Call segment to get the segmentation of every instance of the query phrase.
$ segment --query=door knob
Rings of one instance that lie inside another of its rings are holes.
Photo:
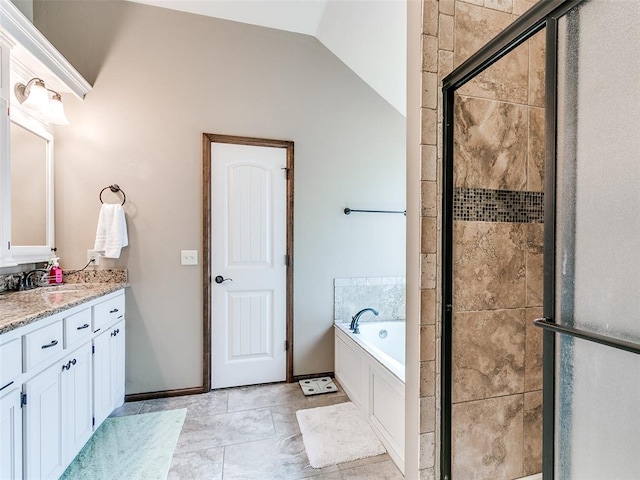
[[[214,281],[219,284],[220,284],[226,281],[234,281],[230,278],[224,278],[224,277],[219,275],[214,278]]]

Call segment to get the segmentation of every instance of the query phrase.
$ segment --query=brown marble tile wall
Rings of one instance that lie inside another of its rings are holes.
[[[466,222],[454,222],[454,295],[454,312],[521,308],[525,306],[526,274],[525,232],[522,224],[510,223]]]
[[[456,245],[456,267],[463,273],[456,283],[455,308],[459,326],[465,327],[455,341],[464,353],[456,362],[458,382],[454,382],[454,465],[456,478],[515,478],[539,471],[540,435],[539,431],[540,363],[537,355],[541,345],[541,336],[529,323],[539,313],[542,299],[541,243],[542,226],[518,222],[516,217],[511,223],[455,222],[456,234],[463,240]],[[441,230],[442,168],[442,79],[461,63],[533,5],[538,0],[423,0],[421,131],[421,179],[422,191],[421,294],[420,479],[439,478],[440,331],[442,260]],[[525,192],[543,192],[544,96],[544,33],[541,33],[459,91],[462,98],[455,115],[465,121],[459,125],[470,141],[456,144],[456,155],[470,160],[456,171],[456,187]],[[504,326],[504,331],[495,327],[499,323]]]
[[[470,480],[503,479],[512,479],[522,477],[523,468],[524,402],[524,394],[518,394],[501,397],[454,404],[452,413],[453,419],[452,444],[453,453],[452,478]]]
[[[542,304],[542,261],[544,161],[544,73],[544,36],[543,32],[508,54],[457,92],[455,108],[454,176],[460,205],[456,205],[462,214],[454,223],[453,425],[453,473],[456,478],[498,478],[511,479],[539,472],[541,468],[539,433],[541,426],[537,400],[541,389],[541,335],[531,324]],[[486,0],[475,2],[456,2],[454,64],[458,65],[516,18],[513,1]]]

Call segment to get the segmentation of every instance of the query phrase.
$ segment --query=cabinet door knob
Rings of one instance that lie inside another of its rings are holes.
[[[73,365],[76,365],[77,361],[75,358],[69,362]]]
[[[79,327],[77,327],[77,330],[80,330],[85,329],[89,327],[89,324],[86,324],[85,322],[85,324]]]
[[[58,344],[58,340],[52,340],[51,343],[47,344],[48,345],[44,345],[40,348],[44,349],[53,347],[57,345]]]
[[[109,311],[109,313],[115,313],[119,311],[117,308],[113,308],[115,309]]]

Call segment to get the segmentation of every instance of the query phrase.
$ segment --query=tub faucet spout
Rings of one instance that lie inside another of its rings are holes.
[[[352,320],[350,326],[350,330],[352,330],[354,334],[360,334],[358,325],[359,321],[359,320],[363,313],[370,311],[375,315],[378,316],[378,312],[374,309],[369,307],[370,308],[365,308],[356,313],[352,318]]]

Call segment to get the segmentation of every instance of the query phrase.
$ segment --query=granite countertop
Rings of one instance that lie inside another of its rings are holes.
[[[97,283],[68,283],[61,285],[14,292],[3,292],[0,296],[0,334],[6,333],[15,329],[29,324],[46,317],[123,288],[129,285],[126,281],[121,282]]]

